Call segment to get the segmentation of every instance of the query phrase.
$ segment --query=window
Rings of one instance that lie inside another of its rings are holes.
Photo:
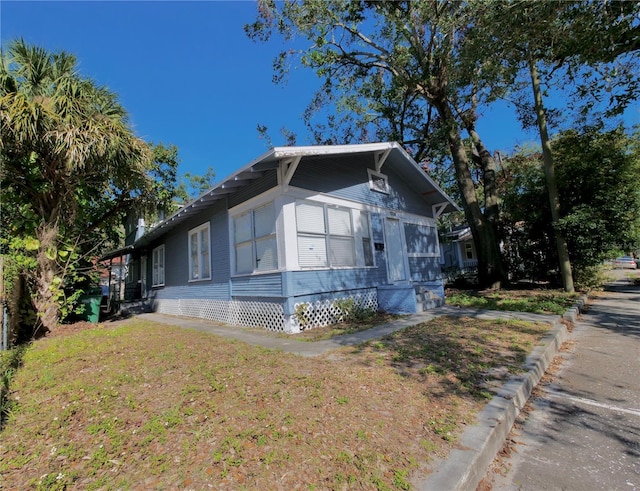
[[[474,259],[473,251],[473,247],[471,242],[467,242],[466,244],[465,242],[465,253],[466,259]]]
[[[152,250],[152,286],[163,286],[165,282],[165,270],[164,266],[165,262],[165,249],[164,244]]]
[[[210,249],[210,227],[208,222],[198,227],[189,231],[189,281],[197,281],[206,280],[211,278]]]
[[[300,267],[352,267],[356,265],[355,248],[355,241],[350,209],[307,202],[297,202],[296,207],[296,219],[298,243],[298,259]]]
[[[407,250],[409,257],[436,257],[440,256],[436,227],[427,225],[405,222],[404,227]]]
[[[367,168],[369,180],[369,186],[371,190],[389,195],[388,178],[386,175],[376,172]]]
[[[364,266],[374,266],[374,259],[372,247],[370,219],[369,213],[365,212],[360,212],[360,226],[361,230],[362,244],[364,256]]]
[[[245,213],[234,218],[235,274],[244,274],[278,269],[275,208],[273,202]]]

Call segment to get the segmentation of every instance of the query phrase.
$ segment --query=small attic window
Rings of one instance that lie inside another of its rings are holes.
[[[377,172],[367,168],[369,179],[369,186],[371,190],[389,195],[388,177],[385,175]]]

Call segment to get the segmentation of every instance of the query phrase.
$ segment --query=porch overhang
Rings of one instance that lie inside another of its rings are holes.
[[[201,211],[204,207],[221,200],[243,188],[269,171],[278,170],[280,184],[285,186],[290,183],[301,161],[306,157],[359,155],[370,154],[372,169],[384,172],[384,167],[390,167],[420,193],[427,204],[433,207],[434,216],[461,210],[455,203],[411,157],[397,142],[384,142],[351,145],[302,146],[294,147],[275,147],[229,176],[195,199],[185,205],[169,217],[153,226],[135,242],[135,247],[142,247],[148,245],[155,239]]]
[[[98,261],[101,262],[113,259],[117,257],[121,257],[129,254],[135,249],[135,245],[129,245],[122,248],[117,249],[109,252],[100,257]]]

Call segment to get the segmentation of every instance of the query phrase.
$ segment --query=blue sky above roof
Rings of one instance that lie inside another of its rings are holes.
[[[298,133],[298,145],[310,144],[302,123],[302,114],[320,82],[311,71],[293,67],[286,86],[272,84],[272,59],[284,48],[290,47],[275,40],[267,44],[255,43],[244,35],[243,26],[255,20],[256,3],[252,1],[194,1],[190,2],[150,1],[137,2],[51,1],[42,2],[1,0],[0,5],[0,38],[3,44],[18,37],[51,50],[64,50],[77,56],[82,73],[117,93],[137,134],[148,141],[176,144],[182,161],[179,172],[204,173],[210,165],[215,169],[218,180],[228,176],[268,150],[267,142],[259,137],[257,124],[267,126],[274,145],[285,145],[285,139],[279,132],[284,127]],[[486,110],[478,125],[481,135],[491,150],[510,150],[518,144],[536,140],[536,134],[523,131],[512,110],[502,104]],[[629,115],[629,124],[637,124],[640,119],[637,109]]]

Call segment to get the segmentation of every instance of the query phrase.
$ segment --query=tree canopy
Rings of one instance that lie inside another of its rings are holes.
[[[293,60],[315,71],[324,83],[311,101],[305,118],[317,143],[341,143],[389,139],[400,141],[418,162],[450,162],[467,222],[471,228],[479,257],[479,280],[483,286],[497,286],[505,277],[498,246],[499,197],[496,182],[498,165],[479,134],[476,123],[483,109],[499,98],[515,95],[524,125],[538,124],[545,156],[546,184],[554,223],[559,224],[562,197],[558,194],[549,133],[556,114],[545,105],[545,96],[552,83],[566,87],[568,104],[595,120],[595,108],[604,108],[604,115],[619,113],[638,96],[637,59],[632,55],[639,47],[638,2],[590,2],[582,0],[567,2],[473,0],[468,2],[438,0],[383,2],[337,0],[259,1],[257,20],[244,28],[250,37],[265,42],[274,31],[305,46],[299,50],[286,49],[274,60],[275,80],[282,81]],[[552,229],[567,290],[574,289],[567,248],[559,225]],[[442,158],[444,148],[449,156]],[[338,111],[325,111],[330,106]]]
[[[496,235],[497,201],[495,182],[496,163],[480,137],[476,127],[478,89],[461,66],[461,58],[467,33],[476,21],[472,2],[355,2],[344,0],[313,0],[276,2],[265,0],[259,3],[258,20],[245,28],[249,36],[264,42],[274,30],[287,38],[302,37],[309,45],[300,52],[286,50],[275,60],[276,80],[283,79],[291,58],[298,57],[303,66],[313,69],[323,81],[323,85],[312,100],[307,115],[307,120],[330,103],[343,110],[346,120],[330,113],[326,125],[319,127],[315,134],[324,143],[346,143],[350,141],[399,140],[418,162],[437,160],[443,147],[447,149],[467,221],[472,229],[479,257],[479,279],[484,285],[495,286],[505,279]],[[473,181],[472,166],[480,170],[481,185]],[[461,131],[468,132],[471,144],[463,142]]]
[[[135,135],[128,123],[127,114],[114,93],[79,73],[75,56],[62,51],[54,53],[16,39],[0,55],[0,141],[2,201],[2,252],[11,254],[27,283],[38,316],[34,325],[49,328],[58,322],[63,307],[76,298],[68,299],[65,287],[79,275],[106,240],[114,241],[123,213],[134,206],[140,209],[157,207],[158,199],[166,201],[172,193],[158,193],[159,189],[171,185],[171,176],[175,176],[175,161],[162,156],[161,145],[155,149]]]
[[[571,261],[575,265],[577,283],[583,287],[594,287],[594,270],[619,250],[629,254],[640,247],[640,135],[637,130],[630,135],[621,127],[611,130],[603,130],[601,126],[591,126],[578,130],[567,130],[554,137],[552,143],[556,159],[558,189],[563,198],[559,227],[566,238]],[[557,281],[557,252],[551,245],[554,231],[551,223],[540,151],[533,149],[521,149],[513,155],[505,157],[500,179],[502,201],[501,228],[512,274],[516,277],[521,277]]]

